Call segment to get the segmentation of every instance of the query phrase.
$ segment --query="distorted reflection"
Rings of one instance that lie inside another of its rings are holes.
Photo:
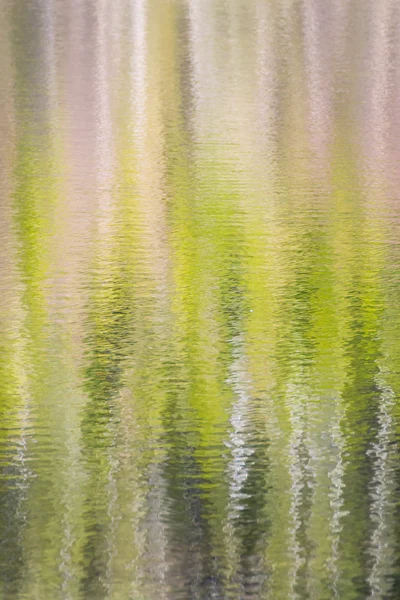
[[[177,0],[171,3],[160,0],[11,0],[0,5],[0,128],[2,135],[0,159],[0,596],[6,600],[205,600],[398,599],[400,595],[400,243],[399,101],[400,97],[400,12],[397,0],[276,0]]]

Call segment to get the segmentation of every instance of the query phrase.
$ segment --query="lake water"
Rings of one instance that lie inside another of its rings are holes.
[[[0,600],[399,600],[400,592],[400,3],[396,0],[7,0],[0,5]]]

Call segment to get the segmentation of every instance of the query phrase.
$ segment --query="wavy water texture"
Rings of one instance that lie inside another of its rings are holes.
[[[397,0],[69,0],[11,0],[0,4],[0,493],[0,597],[5,600],[61,599],[66,600],[307,600],[397,600],[400,596],[400,378],[400,179],[399,156],[400,114],[400,9]]]

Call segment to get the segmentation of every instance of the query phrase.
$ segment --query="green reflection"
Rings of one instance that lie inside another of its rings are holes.
[[[28,6],[13,0],[10,9],[0,9],[4,71],[0,76],[8,116],[0,118],[7,139],[0,153],[1,218],[0,279],[0,595],[8,599],[144,599],[396,599],[399,591],[399,419],[398,202],[391,128],[396,129],[386,83],[395,51],[387,22],[392,10],[339,2],[321,11],[317,3],[278,2],[273,8],[257,1],[162,3],[154,1],[79,3],[34,2]],[[356,36],[348,33],[357,13],[363,25]]]

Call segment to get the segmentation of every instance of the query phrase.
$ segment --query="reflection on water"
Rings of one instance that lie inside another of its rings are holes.
[[[0,212],[0,596],[6,600],[62,599],[66,600],[291,599],[398,599],[400,594],[400,244],[399,102],[400,98],[400,12],[397,0],[277,0],[181,0],[166,2],[159,0],[11,0],[0,5],[0,73]]]

